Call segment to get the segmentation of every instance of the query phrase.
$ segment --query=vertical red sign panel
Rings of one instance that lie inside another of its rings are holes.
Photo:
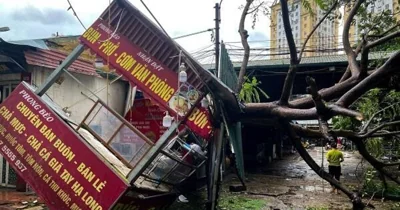
[[[50,109],[29,89],[22,82],[0,106],[0,152],[21,177],[40,195],[51,209],[90,209],[103,210],[110,209],[115,202],[124,192],[128,188],[127,184],[86,145],[75,132]]]
[[[127,38],[119,34],[113,29],[108,27],[104,20],[98,19],[80,38],[81,42],[109,63],[114,68],[131,82],[138,86],[138,88],[147,94],[165,109],[170,111],[170,114],[176,115],[177,113],[182,116],[189,110],[192,102],[197,99],[191,96],[198,96],[198,93],[189,95],[183,94],[178,89],[178,75],[173,71],[147,53],[139,47],[130,42]],[[187,124],[191,130],[205,138],[209,137],[212,129],[208,116],[208,112],[204,109],[195,108],[196,110],[188,120],[192,122]],[[197,90],[191,90],[192,92]]]

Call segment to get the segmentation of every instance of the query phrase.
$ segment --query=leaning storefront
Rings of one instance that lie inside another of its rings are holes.
[[[209,72],[204,69],[185,51],[126,0],[115,0],[91,27],[79,38],[80,43],[72,52],[52,73],[41,86],[35,87],[25,82],[20,83],[6,100],[0,104],[0,152],[17,172],[47,204],[50,209],[157,209],[170,205],[189,185],[195,185],[196,180],[205,177],[206,163],[210,158],[214,161],[208,169],[208,183],[215,183],[219,175],[219,166],[224,128],[223,121],[232,120],[230,113],[240,110],[235,95]],[[88,50],[97,57],[97,65],[104,65],[129,82],[129,94],[119,95],[131,107],[120,113],[111,108],[108,101],[103,101],[93,93],[94,99],[89,110],[79,122],[75,121],[45,93],[62,74],[74,79],[77,85],[85,87],[85,84],[67,70],[69,66],[84,50]],[[139,92],[143,94],[143,98],[139,100],[134,95]],[[223,91],[213,92],[217,89]]]

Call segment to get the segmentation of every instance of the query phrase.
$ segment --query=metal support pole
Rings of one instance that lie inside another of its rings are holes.
[[[218,191],[219,191],[217,184],[218,181],[220,177],[220,173],[221,155],[223,144],[223,140],[224,130],[225,126],[221,122],[220,127],[221,128],[215,129],[219,132],[215,132],[216,134],[213,144],[213,150],[210,174],[211,176],[211,181],[210,185],[208,210],[213,210],[216,208]]]
[[[220,20],[220,7],[219,3],[216,3],[214,8],[215,8],[215,45],[215,60],[216,58],[215,65],[215,74],[217,78],[219,75],[219,66],[220,48]]]
[[[46,78],[46,81],[34,92],[39,96],[41,96],[46,93],[46,92],[62,74],[64,68],[67,69],[80,55],[84,50],[84,46],[81,44],[79,44],[55,70],[51,73],[49,77]]]
[[[176,132],[176,130],[180,124],[180,122],[174,122],[169,128],[160,138],[156,143],[137,164],[133,170],[129,173],[128,177],[127,177],[129,182],[135,181],[146,169],[155,158],[156,158],[160,151],[167,142],[170,137]]]

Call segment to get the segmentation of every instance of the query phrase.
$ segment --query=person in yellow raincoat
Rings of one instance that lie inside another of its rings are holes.
[[[329,163],[328,170],[329,168],[329,174],[338,181],[340,181],[341,171],[341,162],[345,161],[344,160],[344,157],[342,152],[341,151],[337,149],[337,144],[332,142],[331,147],[333,149],[329,150],[329,151],[326,156],[327,160]],[[332,192],[334,192],[337,194],[338,194],[338,190],[334,187],[332,185],[333,189]]]

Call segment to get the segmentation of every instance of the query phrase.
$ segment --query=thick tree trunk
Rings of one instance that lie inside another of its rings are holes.
[[[248,36],[248,32],[245,28],[245,21],[249,11],[249,9],[254,0],[246,0],[246,3],[242,12],[239,25],[239,33],[241,38],[241,42],[244,49],[244,55],[242,61],[241,67],[239,72],[238,81],[236,89],[236,93],[239,94],[242,88],[244,81],[244,79],[250,55],[250,47],[247,40]]]

